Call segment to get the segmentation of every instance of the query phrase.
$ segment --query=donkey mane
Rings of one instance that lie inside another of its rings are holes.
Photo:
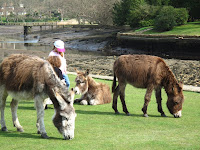
[[[99,83],[95,81],[92,77],[88,76],[87,78],[89,86],[89,88],[92,88],[98,85],[99,85]]]
[[[165,69],[165,76],[163,80],[163,83],[162,83],[167,94],[177,94],[175,92],[177,91],[173,89],[179,88],[178,89],[180,90],[179,84],[175,77],[173,73],[170,69],[166,64],[164,61],[162,62],[166,65],[164,71]]]

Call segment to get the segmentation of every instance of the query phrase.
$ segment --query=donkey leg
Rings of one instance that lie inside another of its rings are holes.
[[[37,132],[41,134],[41,137],[46,139],[49,138],[47,135],[45,128],[44,121],[44,112],[43,103],[43,99],[38,95],[36,96],[35,97],[35,104],[37,112],[37,121],[36,126],[38,129],[38,131]]]
[[[144,104],[142,109],[144,116],[144,117],[148,117],[147,110],[148,105],[151,99],[152,91],[153,91],[153,87],[148,87],[146,92],[145,97]]]
[[[157,103],[158,107],[157,105],[158,112],[160,112],[162,117],[166,117],[165,113],[163,112],[162,105],[162,101],[161,92],[161,88],[157,88],[155,91],[156,99]]]
[[[105,93],[102,92],[98,92],[96,96],[92,99],[89,100],[89,104],[92,105],[97,105],[104,104],[103,99],[103,94]]]
[[[117,109],[117,100],[119,93],[119,85],[118,85],[114,92],[113,97],[113,101],[112,106],[113,110],[114,108],[115,114],[119,114],[119,111]]]
[[[12,115],[12,118],[14,127],[18,128],[17,129],[17,131],[22,132],[24,132],[23,127],[20,125],[17,115],[18,101],[14,99],[12,99],[11,103],[10,103]]]
[[[126,114],[128,117],[130,115],[127,109],[125,101],[125,90],[126,84],[121,84],[120,87],[120,94],[119,92],[121,101],[123,109],[123,110]]]
[[[3,87],[0,87],[0,93],[2,97],[1,96],[0,102],[1,116],[1,131],[8,131],[6,126],[4,114],[5,107],[6,103],[6,99],[8,95],[6,91],[5,92]]]

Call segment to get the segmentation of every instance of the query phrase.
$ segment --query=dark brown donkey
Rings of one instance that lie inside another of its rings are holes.
[[[155,56],[143,55],[122,55],[115,61],[113,69],[114,73],[114,78],[112,88],[112,92],[114,93],[113,98],[113,103],[112,108],[114,109],[115,113],[119,113],[117,109],[117,98],[119,94],[123,106],[123,110],[128,116],[129,114],[125,102],[125,88],[127,83],[128,83],[138,88],[146,88],[147,90],[145,96],[144,105],[142,109],[145,117],[148,117],[147,112],[147,108],[150,101],[153,89],[155,90],[156,98],[158,106],[158,112],[160,112],[162,116],[166,116],[163,111],[161,101],[162,101],[161,94],[161,88],[164,87],[168,97],[167,106],[171,114],[175,117],[181,117],[182,105],[184,98],[182,91],[182,86],[184,85],[178,83],[174,76],[172,72],[166,64],[163,59]],[[118,85],[116,88],[116,76],[118,79]]]

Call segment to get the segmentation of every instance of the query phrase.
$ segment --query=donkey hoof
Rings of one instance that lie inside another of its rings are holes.
[[[85,100],[83,100],[79,103],[82,105],[88,105],[88,102]]]
[[[37,131],[37,134],[41,134],[41,132],[39,131]]]
[[[168,117],[164,114],[161,114],[162,117]]]
[[[49,138],[46,133],[42,133],[41,136],[42,138],[47,139]]]
[[[142,115],[145,117],[150,117],[146,114]]]
[[[127,116],[131,116],[130,115],[129,111],[128,113],[126,113]]]
[[[2,126],[1,131],[8,131],[7,128],[8,127],[3,127]]]
[[[17,131],[20,132],[24,132],[23,128],[17,128]]]
[[[115,114],[120,114],[119,111],[115,111]]]

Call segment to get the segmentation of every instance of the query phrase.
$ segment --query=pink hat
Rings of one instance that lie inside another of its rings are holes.
[[[54,46],[56,47],[59,52],[65,52],[64,43],[63,41],[59,40],[58,40],[54,42]]]

